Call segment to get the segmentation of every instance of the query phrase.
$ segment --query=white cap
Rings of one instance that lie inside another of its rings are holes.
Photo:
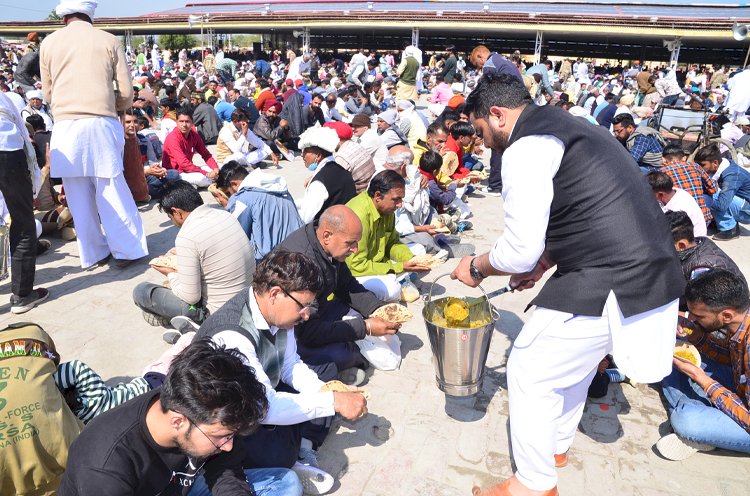
[[[98,2],[94,0],[63,0],[56,8],[56,14],[62,17],[76,13],[81,13],[86,15],[93,20],[95,10],[98,4]]]
[[[337,132],[331,128],[321,127],[313,127],[308,129],[299,137],[298,147],[301,151],[309,147],[316,146],[332,154],[335,152],[340,141]]]

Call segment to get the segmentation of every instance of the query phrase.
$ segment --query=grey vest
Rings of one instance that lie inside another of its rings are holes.
[[[223,331],[232,331],[237,332],[250,341],[255,349],[258,358],[273,387],[276,388],[280,380],[280,372],[283,366],[284,356],[287,344],[287,334],[286,330],[280,330],[275,336],[266,329],[258,330],[254,324],[249,305],[250,290],[245,289],[233,297],[218,310],[212,314],[204,321],[196,335],[196,339],[207,337],[212,337]]]

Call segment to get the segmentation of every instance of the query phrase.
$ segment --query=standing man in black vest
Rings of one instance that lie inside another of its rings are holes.
[[[532,287],[553,265],[557,269],[532,303],[537,306],[514,343],[507,367],[511,440],[517,471],[513,477],[484,492],[475,487],[474,494],[485,496],[558,495],[555,465],[563,466],[583,410],[587,390],[601,358],[612,351],[621,370],[637,382],[652,383],[671,373],[679,297],[684,289],[680,265],[669,235],[669,228],[634,160],[608,133],[551,106],[536,107],[519,79],[502,74],[485,76],[467,99],[465,111],[488,147],[503,153],[505,232],[488,254],[464,258],[451,276],[473,287],[490,275],[511,275],[510,285],[520,290]]]

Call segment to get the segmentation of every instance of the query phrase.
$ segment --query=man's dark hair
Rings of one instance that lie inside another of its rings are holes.
[[[419,166],[420,169],[433,175],[441,168],[443,160],[441,155],[437,151],[428,150],[420,157]]]
[[[267,413],[269,408],[264,386],[258,381],[252,368],[245,365],[242,354],[236,349],[229,349],[216,345],[208,338],[195,340],[173,360],[160,393],[160,403],[163,412],[174,411],[182,414],[195,424],[212,424],[218,422],[226,428],[248,434],[256,430]]]
[[[280,287],[288,292],[309,291],[317,295],[323,289],[323,275],[317,263],[311,258],[303,253],[280,250],[274,250],[266,255],[258,264],[252,282],[252,287],[257,293],[264,294],[274,287]]]
[[[311,101],[315,99],[319,99],[322,102],[324,99],[323,95],[319,94],[321,93],[316,93],[311,96]]]
[[[431,136],[437,134],[441,132],[448,134],[448,129],[442,121],[436,120],[427,127],[426,132],[426,136]]]
[[[651,188],[655,192],[663,192],[665,193],[673,191],[674,184],[670,176],[662,171],[654,171],[649,173],[648,173],[646,177]]]
[[[728,270],[720,269],[713,269],[699,275],[688,282],[685,292],[685,297],[688,302],[702,303],[709,309],[713,311],[720,311],[726,309],[730,309],[740,312],[746,311],[750,305],[750,294],[747,283],[741,278]]]
[[[570,101],[570,97],[568,93],[563,92],[563,93],[560,94],[559,100],[561,101],[568,102]]]
[[[177,208],[187,212],[191,212],[203,204],[203,200],[197,190],[190,184],[183,180],[177,180],[162,187],[162,196],[159,200],[158,207],[161,212],[172,215],[173,209]]]
[[[436,121],[443,123],[444,125],[446,121],[459,121],[460,117],[460,113],[457,112],[449,107],[446,107],[441,114],[437,117]]]
[[[329,93],[325,98],[326,102],[329,103],[335,103],[337,100],[337,95],[334,93]]]
[[[257,84],[261,87],[259,88],[268,88],[270,87],[270,83],[265,79],[259,79]]]
[[[217,187],[223,190],[229,187],[231,181],[242,180],[250,173],[247,168],[236,161],[232,160],[223,165],[219,171],[216,182]]]
[[[242,109],[236,108],[232,113],[230,118],[233,123],[242,121],[249,122],[249,118],[246,112]]]
[[[367,190],[368,194],[371,198],[374,198],[375,193],[378,192],[383,196],[387,194],[391,189],[399,187],[401,188],[405,188],[405,180],[401,175],[394,171],[390,170],[385,170],[375,175],[371,180]]]
[[[191,120],[193,120],[193,116],[194,110],[191,105],[186,104],[179,107],[176,111],[176,116],[177,120],[182,115],[188,116]]]
[[[31,125],[34,131],[42,131],[46,130],[46,125],[42,116],[37,114],[33,114],[26,117],[26,122]]]
[[[463,137],[471,137],[475,135],[476,131],[474,127],[468,122],[458,121],[450,128],[450,133],[454,140]]]
[[[518,77],[507,74],[490,73],[483,76],[473,91],[467,97],[464,112],[468,115],[473,114],[475,118],[486,119],[489,115],[491,107],[496,106],[510,109],[514,109],[525,106],[533,102],[531,97],[523,82]]]
[[[685,155],[684,149],[678,144],[667,144],[663,149],[662,156],[668,158],[683,158]]]
[[[217,103],[218,99],[216,96],[212,96],[207,99],[207,103],[213,106],[214,105]]]
[[[612,125],[619,124],[625,127],[635,127],[635,123],[633,118],[630,114],[624,113],[616,116],[612,119]]]
[[[694,242],[694,226],[688,214],[683,211],[667,211],[665,214],[670,225],[674,244],[683,239],[687,240],[690,243]]]
[[[167,98],[173,99],[175,98],[177,93],[177,89],[173,86],[166,86],[165,89],[165,94]]]
[[[699,149],[694,158],[695,162],[697,163],[719,161],[719,163],[722,159],[721,153],[717,144],[710,144],[700,149]]]
[[[604,99],[605,101],[610,102],[614,101],[616,95],[613,93],[610,92],[605,94]]]

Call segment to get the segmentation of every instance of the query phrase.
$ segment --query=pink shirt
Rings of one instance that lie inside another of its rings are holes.
[[[449,101],[454,95],[450,85],[444,82],[442,82],[433,88],[432,92],[432,96],[430,98],[430,102],[442,105],[446,105]]]

